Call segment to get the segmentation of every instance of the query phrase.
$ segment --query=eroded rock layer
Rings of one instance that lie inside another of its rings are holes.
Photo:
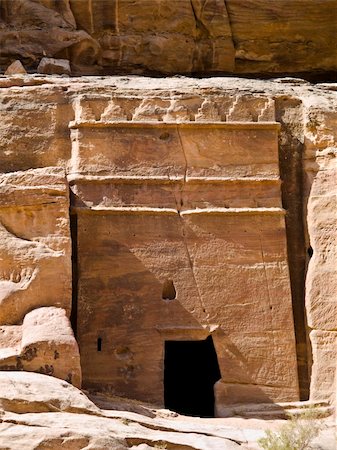
[[[139,2],[131,0],[0,0],[0,63],[4,69],[14,60],[21,59],[33,70],[37,68],[39,60],[44,56],[69,58],[75,72],[88,74],[99,73],[162,73],[166,74],[183,73],[267,73],[332,72],[337,70],[337,54],[335,48],[335,39],[337,28],[337,6],[335,0],[284,0],[280,1],[252,0],[146,0]]]
[[[331,399],[335,391],[336,353],[336,269],[335,265],[336,197],[335,190],[337,98],[334,84],[313,86],[297,79],[270,82],[217,78],[199,81],[186,78],[157,79],[114,77],[73,79],[71,85],[65,78],[29,77],[1,78],[1,179],[1,324],[5,339],[0,341],[3,367],[44,372],[80,384],[80,372],[77,347],[68,323],[72,292],[73,322],[80,348],[83,385],[164,405],[166,341],[202,341],[211,335],[221,373],[215,386],[216,411],[219,416],[227,404],[241,402],[293,401],[308,395],[308,381],[311,372],[310,339],[313,359],[310,395],[315,400]],[[306,309],[304,305],[305,270],[311,255],[306,283]],[[70,227],[73,246],[71,255]]]

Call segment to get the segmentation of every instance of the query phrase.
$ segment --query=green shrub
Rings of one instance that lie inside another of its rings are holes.
[[[265,450],[304,450],[309,448],[309,445],[312,441],[319,433],[322,427],[321,423],[317,419],[316,411],[308,410],[300,417],[292,417],[289,422],[282,426],[279,430],[274,432],[270,430],[265,431],[266,436],[258,440],[258,443],[261,448]]]

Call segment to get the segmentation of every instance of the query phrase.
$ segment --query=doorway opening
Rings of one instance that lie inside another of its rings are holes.
[[[202,417],[214,417],[214,383],[221,378],[216,352],[214,346],[212,337],[210,335],[206,340],[200,341],[165,341],[165,348],[164,371],[164,395],[165,407],[181,414]]]

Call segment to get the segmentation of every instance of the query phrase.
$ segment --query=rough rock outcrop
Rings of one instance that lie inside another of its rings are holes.
[[[337,113],[335,105],[325,105],[326,111],[322,111],[322,105],[309,100],[305,122],[305,134],[306,140],[304,165],[305,171],[305,189],[308,230],[307,244],[310,258],[306,281],[306,304],[313,355],[311,396],[314,400],[318,395],[322,398],[329,398],[330,394],[335,388],[337,333],[337,272],[337,167]]]
[[[0,447],[15,450],[23,448],[28,450],[39,448],[77,450],[85,448],[96,449],[151,449],[160,446],[165,448],[206,450],[215,449],[228,450],[241,449],[248,441],[249,437],[253,439],[263,434],[260,430],[237,430],[231,426],[219,427],[206,423],[202,425],[196,422],[180,420],[174,421],[168,420],[169,412],[156,415],[154,410],[152,419],[132,412],[100,410],[82,392],[65,382],[44,375],[22,372],[0,373],[0,405],[2,412],[0,423]]]
[[[54,307],[36,308],[26,315],[22,325],[9,326],[7,325],[0,327],[1,333],[0,366],[0,370],[18,370],[33,371],[43,373],[67,380],[76,386],[81,386],[81,373],[80,360],[78,346],[74,337],[71,326],[64,309]]]
[[[69,320],[72,297],[70,228],[69,223],[69,198],[64,169],[55,167],[7,173],[0,176],[0,339],[0,369],[5,370],[22,370],[43,372],[73,382],[78,387],[81,383],[81,372],[78,348]],[[6,146],[5,154],[11,155],[11,147]]]
[[[22,59],[34,70],[42,57],[66,57],[70,59],[74,70],[80,73],[112,73],[121,72],[134,73],[153,72],[169,74],[194,72],[213,74],[218,72],[233,73],[293,73],[337,70],[337,57],[335,47],[337,8],[335,0],[285,0],[281,2],[262,0],[146,0],[139,2],[131,0],[62,0],[55,2],[47,0],[1,0],[0,63],[5,66],[14,59]]]
[[[93,49],[98,49],[98,44],[84,30],[78,29],[71,10],[68,0],[63,0],[56,2],[51,2],[47,0],[40,0],[36,1],[32,0],[1,0],[0,45],[1,50],[0,57],[1,64],[13,58],[22,60],[29,64],[38,60],[45,56],[51,57],[57,54],[61,51],[69,47],[76,50],[77,58],[81,58],[83,51],[89,52]],[[90,64],[94,61],[87,57],[86,62]]]
[[[0,405],[1,409],[0,428],[0,447],[12,450],[58,449],[73,450],[88,449],[92,450],[117,449],[148,450],[162,448],[181,450],[239,450],[258,449],[256,441],[264,435],[264,429],[277,429],[284,421],[263,421],[252,418],[233,418],[213,420],[179,416],[167,410],[160,410],[149,405],[131,402],[124,399],[105,397],[101,409],[94,405],[82,392],[65,382],[44,375],[21,372],[0,373]],[[335,450],[334,429],[331,420],[327,419],[323,423],[323,430],[312,447],[314,449]]]
[[[35,373],[10,371],[12,372],[0,372],[0,406],[3,410],[19,414],[47,412],[60,412],[79,413],[94,414],[99,415],[99,409],[80,391],[70,384],[62,380],[58,380],[53,377]]]
[[[10,325],[20,323],[26,314],[34,308],[45,306],[56,306],[65,309],[69,316],[71,308],[71,248],[69,218],[69,202],[68,187],[66,183],[64,170],[60,168],[46,168],[21,172],[17,171],[0,175],[0,251],[1,259],[0,300],[1,304],[0,313],[0,325]],[[6,149],[4,153],[8,158],[14,150],[4,142]],[[34,126],[30,126],[30,134],[34,134],[34,130],[39,126],[37,121]],[[36,165],[43,166],[41,159]],[[30,125],[35,120],[31,116]],[[30,138],[26,135],[27,145]],[[39,150],[35,148],[32,154]]]

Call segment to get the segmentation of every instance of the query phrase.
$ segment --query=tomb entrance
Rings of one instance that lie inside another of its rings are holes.
[[[165,348],[164,371],[164,397],[165,407],[181,414],[202,417],[214,417],[214,385],[221,377],[217,357],[212,338],[210,335],[206,340],[198,341],[165,341]]]

